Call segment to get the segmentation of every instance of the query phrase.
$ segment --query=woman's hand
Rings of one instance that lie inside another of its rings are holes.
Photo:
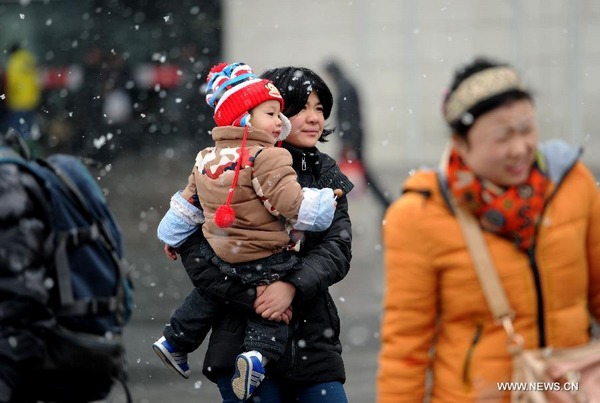
[[[291,318],[292,313],[291,306],[296,291],[294,286],[289,283],[281,281],[277,281],[267,286],[261,286],[257,287],[257,296],[254,303],[254,308],[257,314],[268,320],[283,321],[287,324]]]

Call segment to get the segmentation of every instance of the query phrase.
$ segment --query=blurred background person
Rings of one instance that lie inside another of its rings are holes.
[[[361,194],[367,190],[371,190],[379,203],[385,210],[389,205],[389,201],[384,192],[374,178],[365,160],[364,153],[364,134],[359,95],[355,86],[342,70],[338,62],[332,60],[327,63],[325,67],[328,74],[332,77],[336,90],[336,100],[335,104],[336,112],[336,126],[341,144],[338,160],[342,169],[356,185],[356,193]]]
[[[6,106],[7,110],[5,123],[3,129],[12,128],[16,130],[28,143],[32,143],[40,138],[40,132],[37,120],[38,107],[40,103],[41,93],[41,87],[36,59],[32,53],[26,49],[19,43],[15,43],[8,49],[8,59],[5,74]]]
[[[335,61],[329,61],[326,65],[326,71],[333,79],[336,89],[337,102],[336,103],[336,119],[338,134],[342,144],[340,152],[340,158],[347,160],[362,160],[363,140],[363,129],[360,104],[358,92],[355,86],[343,72],[339,64]]]
[[[514,331],[522,337],[526,349],[548,347],[559,348],[587,344],[590,339],[591,319],[600,319],[600,193],[592,173],[580,160],[581,150],[559,139],[539,144],[537,122],[532,94],[513,67],[483,58],[479,58],[457,70],[443,106],[444,117],[451,131],[451,146],[438,169],[419,169],[404,183],[401,196],[387,211],[383,227],[384,240],[385,290],[377,389],[378,403],[422,402],[427,395],[431,402],[511,402],[510,392],[499,390],[498,382],[512,382],[512,357],[507,348],[512,340],[492,316],[460,226],[448,200],[455,199],[456,204],[479,222],[490,254],[515,315],[513,321]],[[432,389],[427,390],[427,371],[431,371]]]
[[[212,138],[208,133],[204,120],[205,105],[197,101],[205,84],[201,78],[205,77],[210,66],[205,65],[208,61],[199,53],[197,42],[191,40],[181,45],[178,49],[179,55],[175,61],[180,79],[180,84],[169,90],[170,95],[165,103],[165,114],[169,121],[176,122],[178,133],[182,141],[192,141],[200,149],[212,144]]]
[[[87,154],[91,153],[92,148],[91,140],[99,138],[106,132],[103,125],[103,116],[104,88],[107,74],[106,57],[105,53],[100,46],[92,45],[85,51],[82,66],[84,79],[81,86],[78,91],[73,94],[73,103],[74,117],[73,122],[78,134],[71,140],[71,144],[83,151]]]
[[[7,131],[6,122],[7,117],[6,94],[6,77],[4,68],[1,68],[0,71],[0,133],[3,133]]]

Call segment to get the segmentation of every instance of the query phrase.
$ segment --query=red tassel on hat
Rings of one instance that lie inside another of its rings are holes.
[[[215,213],[214,219],[217,226],[221,228],[227,228],[231,226],[235,220],[235,212],[231,204],[235,187],[236,187],[243,159],[248,131],[248,126],[245,126],[242,141],[240,148],[240,156],[235,167],[234,176],[227,200],[225,204],[218,207]]]

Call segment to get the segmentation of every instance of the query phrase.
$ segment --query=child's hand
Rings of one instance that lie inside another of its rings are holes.
[[[304,231],[295,230],[291,230],[289,234],[290,240],[292,243],[296,243],[301,240],[304,234]]]
[[[164,251],[167,256],[170,260],[177,260],[177,249],[167,244],[165,244]]]
[[[193,195],[197,193],[197,190],[194,176],[194,172],[192,170],[192,172],[188,177],[188,181],[186,186],[181,195],[184,199],[189,200]]]
[[[338,188],[333,190],[334,196],[334,206],[337,207],[337,200],[343,196],[344,194],[344,192],[340,189]]]

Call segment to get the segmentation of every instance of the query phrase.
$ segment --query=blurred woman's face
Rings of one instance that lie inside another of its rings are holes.
[[[478,117],[469,131],[466,140],[460,136],[454,135],[453,139],[455,148],[468,166],[480,177],[501,186],[517,185],[526,181],[536,157],[538,134],[534,106],[530,100],[520,100],[492,110]]]
[[[315,91],[313,91],[309,96],[303,109],[295,115],[289,118],[291,125],[291,131],[285,141],[291,145],[298,148],[310,148],[315,146],[323,131],[325,122],[323,107]]]

